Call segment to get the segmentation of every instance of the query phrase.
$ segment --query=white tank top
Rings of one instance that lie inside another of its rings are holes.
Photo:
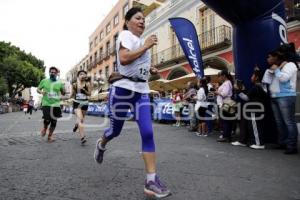
[[[133,62],[127,65],[121,65],[119,58],[119,52],[121,45],[125,48],[131,51],[135,50],[143,46],[144,41],[127,30],[124,30],[119,34],[116,46],[117,58],[117,63],[119,72],[123,75],[129,77],[137,78],[142,79],[147,81],[145,82],[134,82],[130,80],[126,79],[122,79],[113,83],[113,86],[118,87],[124,88],[130,90],[140,93],[149,93],[149,88],[148,81],[150,73],[151,59],[151,55],[148,49],[142,56],[138,58]]]

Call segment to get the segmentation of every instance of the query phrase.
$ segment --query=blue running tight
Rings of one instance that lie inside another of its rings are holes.
[[[127,116],[129,108],[134,113],[134,117],[137,123],[139,128],[142,141],[142,152],[155,152],[155,146],[154,142],[151,115],[151,108],[149,96],[148,94],[144,94],[138,93],[133,91],[118,87],[112,87],[110,90],[109,98],[110,128],[106,129],[104,133],[104,137],[109,141],[115,137],[119,136]]]

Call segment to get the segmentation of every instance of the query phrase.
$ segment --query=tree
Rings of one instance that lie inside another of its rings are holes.
[[[28,87],[37,86],[40,81],[44,76],[43,72],[39,69],[35,67],[30,63],[26,61],[19,60],[18,57],[14,56],[9,56],[3,60],[3,75],[7,82],[9,95],[10,97],[14,97],[17,94],[23,90]]]
[[[8,86],[5,79],[1,76],[0,77],[0,97],[5,95],[8,91]]]
[[[17,47],[10,44],[11,43],[0,42],[0,73],[2,77],[7,84],[7,87],[6,87],[10,97],[14,97],[17,94],[23,90],[28,87],[32,87],[37,86],[41,79],[45,78],[44,77],[45,66],[43,61],[38,59],[30,53],[28,54],[21,50]]]

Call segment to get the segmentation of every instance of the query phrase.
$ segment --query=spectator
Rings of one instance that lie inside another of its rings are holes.
[[[278,142],[281,147],[286,149],[285,154],[297,154],[298,152],[297,148],[298,136],[298,132],[295,117],[296,90],[297,74],[298,66],[295,59],[296,55],[295,47],[293,43],[281,45],[276,51],[269,53],[267,61],[270,66],[271,66],[268,72],[271,76],[270,92],[272,100],[271,99],[272,110],[273,110],[278,132],[279,133]]]
[[[185,100],[188,104],[189,112],[190,121],[189,126],[189,131],[193,131],[193,132],[197,131],[197,119],[195,113],[195,105],[196,101],[194,97],[197,95],[197,91],[193,82],[188,82],[187,85],[187,91],[184,95],[184,102]]]
[[[215,89],[212,83],[211,84],[211,80],[210,76],[206,76],[205,78],[207,82],[207,86],[208,90],[207,99],[208,105],[206,113],[206,124],[208,132],[208,134],[212,133],[213,129],[213,120],[214,111],[215,99],[215,94],[214,96]]]
[[[196,134],[198,136],[208,136],[207,133],[207,129],[205,119],[205,115],[207,108],[207,104],[206,97],[207,99],[208,89],[206,79],[202,79],[198,81],[198,85],[199,89],[197,92],[197,96],[195,97],[197,101],[195,106],[195,110],[197,114],[198,120],[199,118],[198,130]]]
[[[229,70],[223,70],[219,73],[218,78],[220,83],[221,82],[222,83],[218,89],[215,93],[216,96],[217,94],[217,104],[222,115],[221,114],[220,120],[222,132],[218,140],[216,141],[221,142],[230,142],[231,140],[231,136],[233,121],[233,120],[228,118],[232,116],[230,116],[226,113],[221,111],[221,108],[224,102],[224,101],[229,100],[231,99],[233,91],[232,81],[232,77],[228,71]]]
[[[253,112],[253,111],[261,109],[262,104],[263,108],[267,101],[268,97],[262,86],[261,81],[262,76],[259,68],[255,68],[254,72],[251,78],[251,81],[253,84],[252,88],[247,92],[247,94],[242,91],[237,96],[245,102],[255,103],[259,103],[261,105],[250,104],[252,105],[247,106],[247,110],[251,110],[252,112],[246,113],[244,117],[244,111],[241,117],[240,126],[240,132],[238,141],[231,143],[232,145],[237,146],[245,146],[249,145],[252,149],[265,149],[263,135],[265,119],[260,119],[263,113],[259,112]]]
[[[176,124],[173,125],[179,127],[181,122],[180,113],[181,108],[182,106],[182,102],[183,98],[181,93],[176,89],[173,92],[174,94],[172,99],[173,103],[173,107],[176,120]]]

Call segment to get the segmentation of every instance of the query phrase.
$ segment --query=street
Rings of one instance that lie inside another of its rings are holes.
[[[46,138],[41,138],[39,133],[42,123],[40,110],[33,113],[30,119],[21,112],[4,114],[0,115],[0,200],[7,200],[18,199],[27,200],[39,199],[44,200],[138,200],[148,199],[143,193],[145,173],[140,151],[141,145],[138,129],[135,122],[126,122],[122,134],[108,145],[103,165],[96,164],[93,158],[94,149],[96,140],[107,126],[101,126],[107,119],[89,116],[85,119],[88,126],[86,130],[87,142],[86,146],[81,146],[79,137],[71,131],[75,121],[74,116],[65,114],[63,119],[58,122],[56,133],[56,142],[47,144]],[[187,131],[186,127],[174,127],[169,124],[162,124],[154,123],[155,137],[157,153],[157,173],[168,186],[172,192],[172,196],[166,198],[172,200],[300,200],[300,155],[285,155],[279,150],[270,149],[262,150],[255,150],[243,147],[235,147],[227,143],[223,144],[216,142],[216,136],[204,137],[198,137],[193,133]]]

